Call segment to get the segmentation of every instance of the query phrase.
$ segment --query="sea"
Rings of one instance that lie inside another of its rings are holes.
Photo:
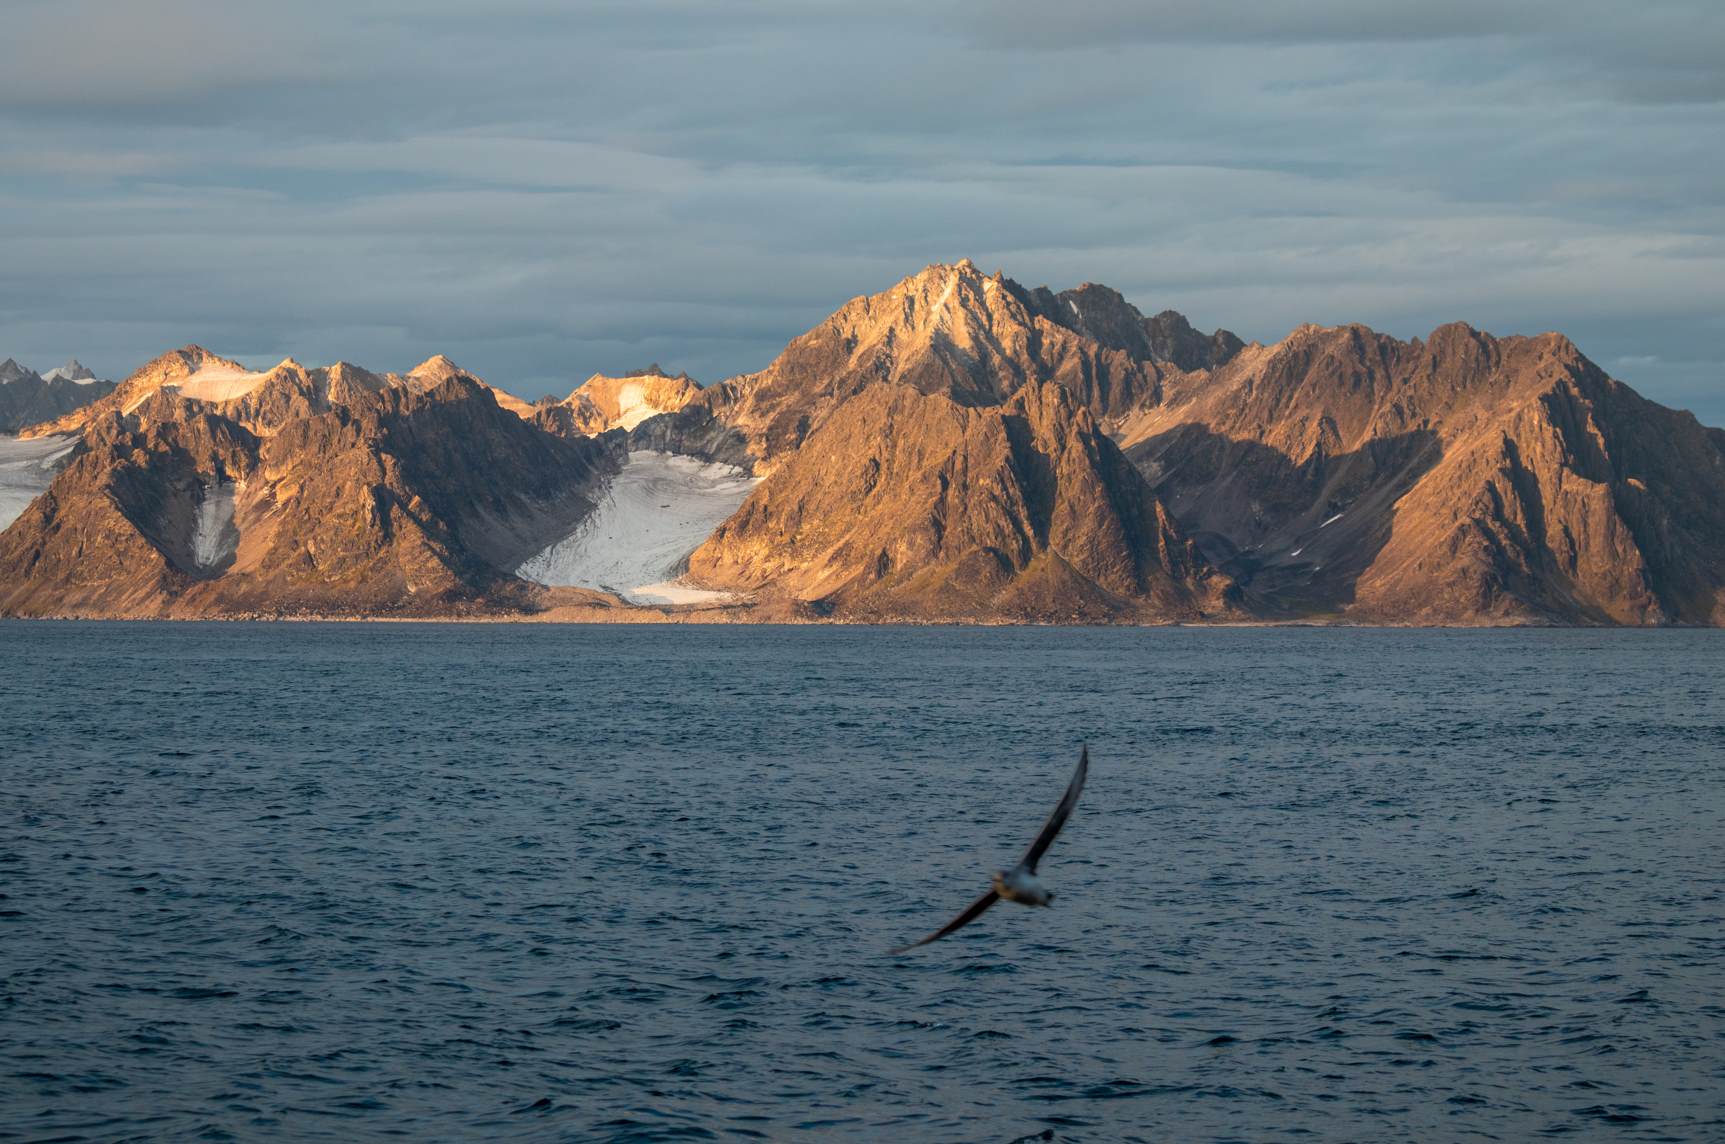
[[[0,1140],[239,1140],[1524,1141],[1725,1141],[1725,631],[1096,628],[0,623]],[[886,952],[942,926],[1020,855],[1060,796],[1086,743],[1092,766],[1081,804],[1043,862],[1051,908],[1001,904],[955,935],[896,957]]]

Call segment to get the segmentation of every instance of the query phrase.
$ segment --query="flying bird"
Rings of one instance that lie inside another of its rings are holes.
[[[1088,769],[1088,752],[1085,746],[1066,792],[1040,832],[1016,866],[993,874],[991,888],[945,926],[920,940],[889,951],[896,955],[948,936],[977,919],[997,901],[1006,900],[1029,906],[1048,906],[1054,896],[1036,877],[1039,862],[1060,832],[1077,803],[1085,783]]]

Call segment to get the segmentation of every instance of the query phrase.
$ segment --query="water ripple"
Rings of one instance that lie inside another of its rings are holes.
[[[1725,638],[1710,632],[1394,632],[1306,630],[646,629],[338,625],[5,625],[0,712],[0,1138],[858,1140],[1723,1139],[1725,922]],[[1093,746],[1093,784],[1048,867],[1061,896],[1051,911],[999,908],[959,935],[904,958],[881,953],[945,920],[1024,844],[1064,781],[1080,738]]]

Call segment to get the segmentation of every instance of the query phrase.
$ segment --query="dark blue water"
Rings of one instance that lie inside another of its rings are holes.
[[[0,1137],[8,1139],[698,1139],[1123,1140],[1725,1140],[1725,632],[627,628],[347,625],[8,625],[0,628]],[[896,959],[881,951],[939,926],[1023,847],[1063,788],[1082,738],[1095,761],[1086,798],[1043,869],[1060,897],[1046,912],[1003,904],[959,936]]]

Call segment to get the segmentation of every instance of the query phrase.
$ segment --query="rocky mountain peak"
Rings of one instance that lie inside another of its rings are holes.
[[[633,430],[651,418],[683,409],[702,392],[699,385],[683,373],[671,377],[656,364],[618,377],[595,373],[560,402],[540,403],[530,417],[543,429],[564,436],[595,436],[613,429]]]
[[[444,354],[438,353],[420,363],[409,371],[408,376],[417,378],[440,381],[452,376],[465,373],[459,366]]]
[[[1245,343],[1229,330],[1219,328],[1208,336],[1196,330],[1185,316],[1173,310],[1166,310],[1144,321],[1152,355],[1158,360],[1166,361],[1188,372],[1204,369],[1216,370],[1231,360],[1245,347]]]
[[[84,366],[75,357],[68,360],[66,364],[47,371],[40,376],[49,381],[62,380],[80,383],[96,380],[94,373]]]
[[[1120,350],[1139,360],[1147,360],[1156,355],[1141,313],[1118,292],[1108,286],[1086,283],[1076,288],[1065,291],[1055,297],[1053,320],[1110,348]]]

